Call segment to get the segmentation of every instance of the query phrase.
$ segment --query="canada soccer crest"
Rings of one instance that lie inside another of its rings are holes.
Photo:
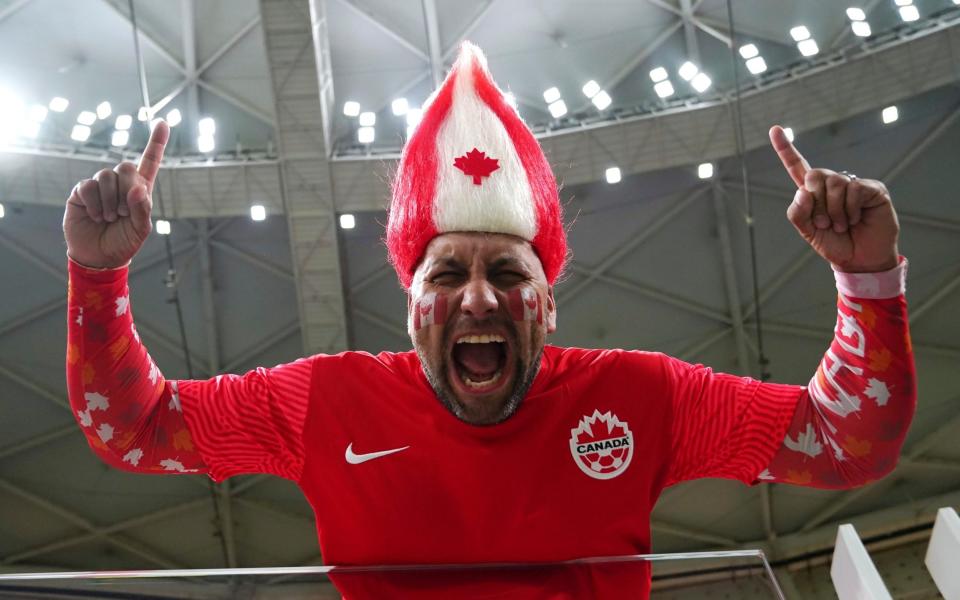
[[[626,422],[621,421],[609,411],[602,414],[596,409],[591,416],[584,416],[579,422],[577,427],[571,430],[570,449],[576,464],[585,474],[597,479],[611,479],[623,473],[629,465],[633,452],[634,440]]]

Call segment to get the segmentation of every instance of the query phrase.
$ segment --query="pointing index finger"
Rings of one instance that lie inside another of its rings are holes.
[[[152,131],[150,138],[141,157],[138,167],[138,172],[147,182],[148,188],[152,188],[153,183],[160,168],[165,146],[169,138],[169,125],[164,121],[159,121]]]
[[[781,127],[778,125],[771,128],[769,132],[769,138],[781,161],[784,167],[798,188],[803,188],[806,173],[810,170],[810,165],[790,141]]]

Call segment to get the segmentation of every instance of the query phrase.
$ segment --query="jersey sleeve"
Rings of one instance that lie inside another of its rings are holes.
[[[916,406],[916,377],[904,294],[906,263],[902,258],[899,267],[887,272],[872,274],[836,273],[838,292],[838,314],[834,340],[822,360],[795,413],[787,434],[768,467],[759,476],[761,480],[832,489],[850,488],[881,478],[895,467]]]
[[[267,473],[297,480],[303,463],[302,432],[310,395],[312,359],[307,358],[268,369],[260,367],[244,375],[221,375],[209,380],[166,380],[143,345],[134,324],[127,280],[128,267],[103,270],[87,268],[71,260],[68,264],[68,338],[66,364],[68,394],[72,410],[92,450],[109,465],[125,470],[146,473],[206,473],[217,481],[242,473]]]

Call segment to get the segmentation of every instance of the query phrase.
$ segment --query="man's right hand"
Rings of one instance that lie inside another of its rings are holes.
[[[102,169],[91,179],[83,180],[75,186],[67,200],[63,223],[68,256],[78,263],[95,268],[113,268],[126,265],[138,251],[152,229],[151,219],[152,193],[170,131],[166,123],[160,120],[153,130],[138,167],[129,162],[120,163],[113,169]]]

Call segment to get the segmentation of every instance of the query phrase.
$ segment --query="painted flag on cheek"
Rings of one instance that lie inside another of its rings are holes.
[[[512,317],[515,321],[534,321],[538,324],[542,324],[543,320],[542,308],[542,304],[539,296],[535,290],[528,288],[518,288],[510,291],[508,295],[509,306]]]
[[[416,301],[414,319],[414,330],[419,330],[430,325],[445,323],[447,316],[447,299],[446,295],[431,292],[424,295]]]

